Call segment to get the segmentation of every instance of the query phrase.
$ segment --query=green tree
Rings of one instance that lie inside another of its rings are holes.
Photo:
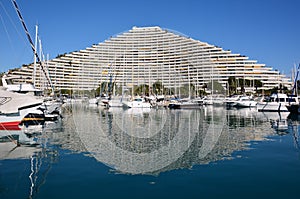
[[[258,88],[262,87],[263,85],[261,81],[259,80],[254,80],[254,84],[256,92],[257,93],[258,92]]]
[[[207,85],[210,90],[213,90],[211,91],[215,94],[225,94],[225,90],[223,86],[217,81],[212,81],[213,82],[209,82]]]
[[[148,95],[149,97],[149,85],[143,84],[142,85],[136,86],[134,86],[134,95]]]
[[[153,83],[152,88],[153,88],[153,92],[155,95],[162,94],[164,90],[164,87],[160,81],[155,81],[157,82]]]

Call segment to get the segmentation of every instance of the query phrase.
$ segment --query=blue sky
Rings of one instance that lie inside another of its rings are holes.
[[[153,0],[149,1],[139,0],[83,0],[78,1],[70,0],[21,0],[17,1],[30,33],[34,39],[35,24],[39,24],[39,34],[42,40],[44,54],[49,54],[50,59],[56,57],[57,55],[83,49],[97,43],[102,42],[112,36],[122,32],[130,30],[133,26],[158,26],[177,31],[198,40],[219,46],[226,50],[241,54],[280,71],[290,76],[292,68],[300,63],[300,0],[294,0],[163,0]],[[33,63],[33,55],[20,22],[10,0],[0,0],[0,72],[4,72],[9,69],[19,67],[23,64]]]

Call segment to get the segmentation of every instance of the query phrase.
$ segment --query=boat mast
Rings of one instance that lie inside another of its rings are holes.
[[[190,77],[189,64],[188,67],[188,92],[189,92],[188,97],[189,101],[191,98],[191,88]]]
[[[33,76],[32,80],[33,82],[34,87],[36,82],[36,81],[35,77],[36,79],[36,55],[37,51],[36,53],[37,45],[37,39],[38,31],[38,27],[36,24],[35,28],[36,26],[35,39],[35,44],[34,48],[35,46],[34,59],[34,63]]]
[[[300,67],[300,62],[297,69],[297,71],[296,76],[294,80],[294,84],[292,92],[294,94],[298,93],[297,92],[297,81],[299,73]]]
[[[46,71],[42,61],[41,60],[39,56],[36,51],[36,49],[34,45],[30,35],[27,28],[24,20],[22,16],[19,8],[16,2],[16,0],[11,0],[17,13],[20,20],[24,29],[28,40],[35,56],[36,56],[37,62],[39,62],[42,70],[51,88],[52,92],[53,93],[54,93],[54,89],[51,81]]]

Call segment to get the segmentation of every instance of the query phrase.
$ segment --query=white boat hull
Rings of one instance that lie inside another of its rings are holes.
[[[139,101],[127,101],[123,102],[123,107],[128,108],[151,108],[151,104],[147,102]]]
[[[0,130],[20,130],[20,129],[19,125],[24,117],[30,113],[36,111],[38,106],[36,106],[34,107],[20,110],[18,114],[1,114],[0,117]]]
[[[1,99],[0,108],[0,130],[17,130],[21,129],[18,126],[22,119],[28,114],[37,110],[38,107],[42,104],[42,100],[37,100],[34,96],[23,94],[14,93],[3,89],[1,87],[0,92],[0,101]]]
[[[236,102],[236,105],[234,106],[242,108],[245,107],[245,108],[250,107],[256,107],[257,106],[257,102],[253,101],[239,101],[241,102]]]
[[[257,110],[263,112],[289,112],[289,111],[284,103],[268,102],[261,102],[257,104]]]

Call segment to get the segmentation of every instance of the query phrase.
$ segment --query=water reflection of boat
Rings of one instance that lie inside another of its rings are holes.
[[[17,185],[18,189],[22,187],[21,190],[25,190],[28,198],[36,198],[33,196],[38,193],[40,186],[44,184],[49,169],[51,168],[50,165],[56,158],[55,152],[51,149],[47,149],[47,155],[41,144],[35,137],[28,136],[23,130],[2,130],[0,133],[0,160],[10,160],[8,161],[18,160],[20,163],[20,159],[24,159],[23,164],[14,164],[13,171],[9,176],[9,182]],[[20,183],[21,177],[26,176],[26,183]],[[21,195],[23,191],[19,191]],[[12,197],[15,198],[20,198],[18,197]],[[45,139],[43,142],[45,143]],[[22,188],[25,187],[25,189]]]
[[[38,149],[34,147],[29,147],[32,146],[36,146],[37,142],[32,137],[28,137],[23,130],[0,130],[0,152],[1,150],[0,156],[0,160],[3,159],[13,159],[28,158],[32,156],[34,152],[36,152]]]
[[[288,117],[290,113],[288,112],[258,112],[258,117],[264,121],[269,122],[271,126],[271,128],[273,128],[277,134],[284,134],[288,133],[289,126],[289,122]]]
[[[16,146],[14,143],[10,142],[0,142],[0,152],[1,150],[0,156],[0,160],[11,159],[28,159],[33,156],[36,152],[40,151],[40,149],[35,147],[21,146]]]
[[[288,112],[258,112],[257,115],[260,119],[270,121],[270,120],[287,119],[290,113]]]
[[[271,122],[272,128],[273,128],[278,131],[282,132],[283,131],[287,131],[288,129],[288,121],[285,119],[277,119],[279,120],[272,121],[272,124]]]
[[[0,140],[2,143],[6,142],[10,142],[20,145],[18,144],[27,145],[35,145],[36,143],[33,138],[29,138],[25,133],[24,131],[20,130],[1,130],[0,133]]]
[[[147,107],[149,108],[141,108],[143,109],[137,108],[133,108],[124,110],[124,113],[130,115],[140,115],[146,113],[150,113],[151,109],[152,108]]]

